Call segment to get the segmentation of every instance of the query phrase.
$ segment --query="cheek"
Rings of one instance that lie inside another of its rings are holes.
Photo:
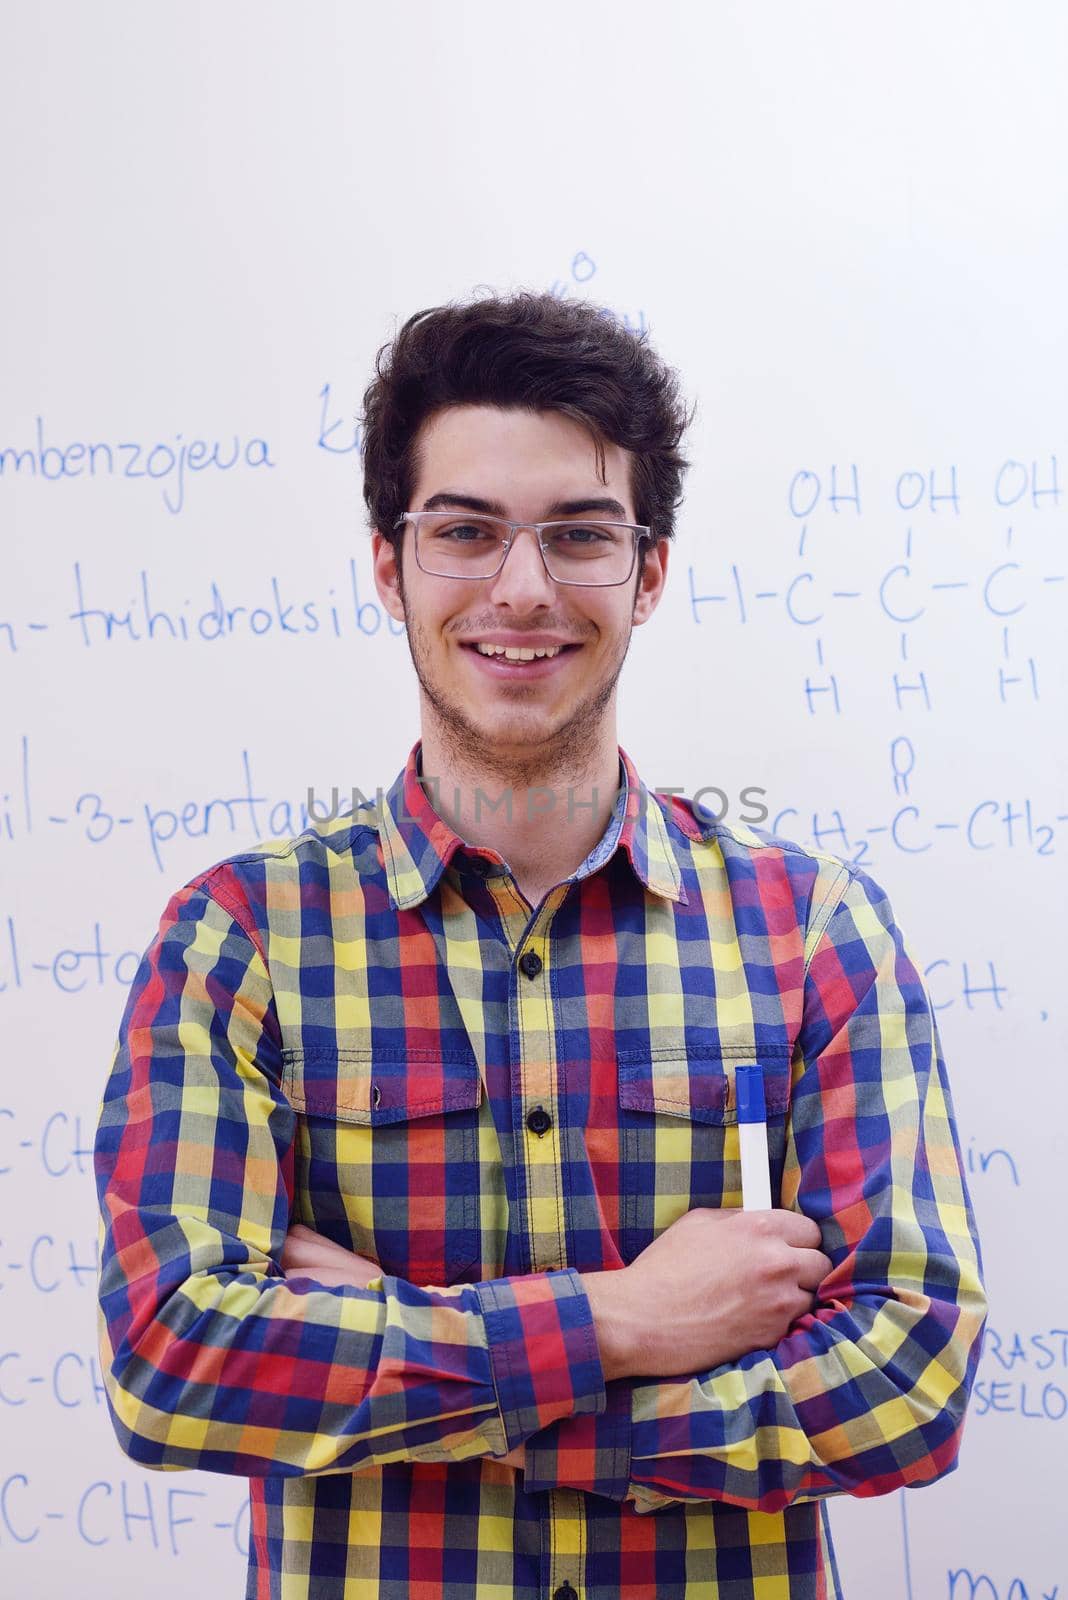
[[[615,654],[618,647],[625,644],[631,631],[632,620],[630,611],[620,607],[606,612],[595,619],[600,636],[600,642],[608,646]]]
[[[442,630],[448,621],[448,617],[440,617],[425,606],[416,611],[409,607],[407,622],[409,631],[415,640],[422,656],[431,653],[444,654],[449,648],[449,642],[442,637]]]

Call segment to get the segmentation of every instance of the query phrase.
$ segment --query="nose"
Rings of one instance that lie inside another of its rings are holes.
[[[555,584],[546,570],[538,542],[538,533],[534,527],[525,525],[517,528],[501,569],[491,581],[493,599],[519,612],[554,603]]]

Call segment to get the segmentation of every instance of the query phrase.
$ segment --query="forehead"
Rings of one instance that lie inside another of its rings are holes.
[[[417,434],[413,504],[447,489],[496,499],[517,507],[522,514],[533,514],[539,508],[530,501],[575,497],[581,494],[613,494],[630,510],[630,452],[604,440],[605,480],[600,479],[595,443],[587,427],[555,411],[538,412],[484,405],[464,405],[445,408],[426,420]]]

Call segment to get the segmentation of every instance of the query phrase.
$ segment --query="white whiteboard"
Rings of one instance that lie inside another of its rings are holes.
[[[956,1474],[919,1492],[832,1506],[845,1591],[860,1600],[1034,1600],[1068,1590],[1063,1494],[1068,1386],[1062,1183],[1065,1143],[1065,636],[1068,422],[1064,406],[1068,16],[1059,4],[714,5],[416,3],[401,7],[113,0],[8,4],[0,59],[5,215],[2,297],[0,683],[0,1567],[5,1595],[91,1597],[243,1593],[246,1480],[138,1471],[114,1443],[95,1366],[92,1129],[127,984],[173,888],[256,839],[300,831],[307,790],[388,785],[419,730],[406,643],[379,607],[372,583],[354,418],[378,348],[408,314],[487,284],[591,297],[650,332],[699,406],[667,595],[634,641],[622,681],[620,739],[652,787],[765,788],[771,828],[862,862],[885,887],[935,997],[992,1296],[991,1329]]]

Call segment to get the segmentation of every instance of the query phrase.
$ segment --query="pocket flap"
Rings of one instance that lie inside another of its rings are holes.
[[[414,1047],[373,1046],[365,1048],[319,1045],[283,1049],[282,1088],[294,1109],[305,1115],[320,1115],[373,1126],[401,1122],[458,1109],[476,1108],[482,1099],[482,1082],[474,1056]]]
[[[668,1114],[692,1121],[719,1125],[737,1122],[736,1082],[735,1072],[738,1065],[759,1065],[763,1070],[767,1118],[785,1115],[790,1099],[790,1062],[787,1048],[697,1045],[685,1051],[675,1047],[619,1050],[617,1057],[620,1106],[631,1109]]]

